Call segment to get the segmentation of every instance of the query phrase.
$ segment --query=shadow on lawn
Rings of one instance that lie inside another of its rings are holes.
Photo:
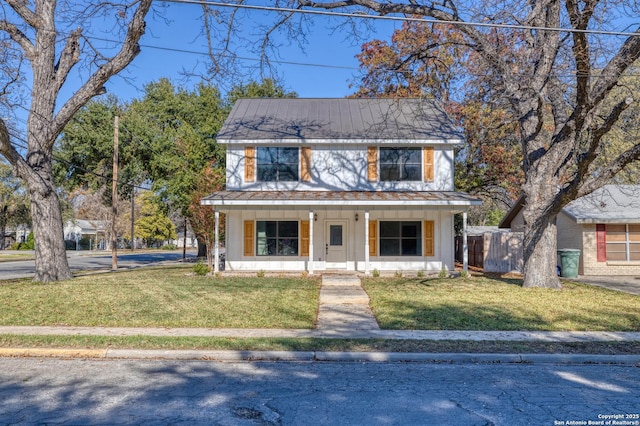
[[[384,311],[392,314],[374,311],[381,329],[430,330],[502,331],[640,331],[640,316],[635,312],[621,308],[617,312],[606,306],[593,305],[589,310],[569,310],[563,311],[562,307],[544,307],[540,309],[528,308],[515,309],[493,305],[480,305],[470,302],[446,303],[433,306],[423,302],[387,301]],[[551,308],[557,311],[550,313]]]

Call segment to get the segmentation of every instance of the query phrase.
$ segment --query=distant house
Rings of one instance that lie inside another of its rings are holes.
[[[66,221],[63,232],[65,240],[70,241],[78,242],[83,239],[87,239],[90,240],[88,249],[106,249],[106,233],[109,226],[110,226],[108,222],[99,220],[93,220],[75,219]]]
[[[226,213],[226,271],[264,270],[269,271],[317,271],[340,270],[369,272],[375,269],[382,271],[437,271],[454,269],[454,215],[482,202],[464,193],[455,192],[453,180],[454,148],[464,141],[443,110],[434,102],[422,99],[239,99],[217,136],[218,143],[226,146],[226,190],[214,193],[200,201],[215,208],[216,214]]]
[[[607,185],[593,193],[575,200],[566,206],[557,217],[557,244],[559,249],[568,248],[581,249],[579,275],[640,275],[640,185]],[[521,211],[525,201],[520,199],[500,224],[500,228],[509,228],[516,232],[525,230]]]

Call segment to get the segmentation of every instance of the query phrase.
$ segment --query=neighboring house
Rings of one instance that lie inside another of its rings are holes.
[[[375,269],[382,271],[436,271],[454,269],[454,214],[466,211],[472,205],[479,205],[481,201],[466,194],[455,192],[453,179],[454,147],[462,143],[462,135],[457,132],[443,110],[433,102],[422,99],[239,99],[217,136],[217,142],[226,146],[226,189],[204,198],[201,204],[214,206],[217,218],[220,212],[226,213],[226,271],[316,271],[341,270],[369,272]]]
[[[88,249],[106,249],[106,233],[109,225],[106,221],[96,220],[91,220],[75,219],[66,221],[63,232],[65,240],[78,242],[84,238],[91,240]]]
[[[640,275],[640,185],[606,185],[606,186],[568,204],[557,217],[557,241],[558,249],[568,248],[581,250],[579,275]],[[519,199],[500,225],[501,228],[509,228],[516,232],[524,232],[524,224],[521,210],[524,205],[523,199]]]

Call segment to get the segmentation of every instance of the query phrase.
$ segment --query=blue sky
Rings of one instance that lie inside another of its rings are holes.
[[[193,77],[186,81],[181,72],[185,69],[196,73],[205,71],[204,63],[208,59],[203,55],[177,51],[206,52],[206,40],[201,34],[203,25],[199,19],[201,11],[200,6],[184,4],[169,4],[165,14],[170,22],[149,17],[146,32],[142,40],[142,51],[130,66],[121,74],[130,81],[116,75],[106,86],[109,92],[124,100],[141,96],[144,85],[163,77],[169,77],[175,84],[189,86],[199,82],[199,78]],[[354,92],[348,87],[357,73],[358,63],[355,56],[360,50],[360,44],[344,32],[331,30],[335,22],[323,17],[315,17],[312,32],[308,35],[304,53],[296,44],[282,38],[278,41],[284,44],[279,50],[281,61],[305,64],[317,64],[326,66],[318,66],[287,64],[277,64],[276,68],[285,87],[298,93],[299,97],[343,97]],[[248,29],[245,35],[258,42],[258,38],[249,33],[256,33],[255,27],[274,16],[267,11],[247,11],[244,21]],[[380,38],[388,39],[396,23],[375,22],[375,32],[366,35],[367,39]],[[246,51],[242,56],[256,58],[255,54]],[[257,61],[244,61],[248,67],[255,66]],[[176,50],[172,51],[155,48],[162,47]]]

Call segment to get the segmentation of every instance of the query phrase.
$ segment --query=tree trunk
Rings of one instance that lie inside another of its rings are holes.
[[[543,210],[533,203],[527,202],[523,210],[525,221],[525,229],[523,253],[524,267],[524,276],[523,287],[562,288],[557,274],[557,238],[556,215],[545,215]]]
[[[197,257],[200,258],[205,258],[207,255],[208,249],[207,251],[207,246],[204,239],[199,236],[196,236],[196,237],[198,244],[198,252]]]
[[[31,207],[33,222],[33,230],[35,237],[35,271],[34,281],[43,282],[49,282],[69,279],[73,277],[68,264],[64,240],[60,204],[56,193],[52,188],[47,192],[31,191]]]

